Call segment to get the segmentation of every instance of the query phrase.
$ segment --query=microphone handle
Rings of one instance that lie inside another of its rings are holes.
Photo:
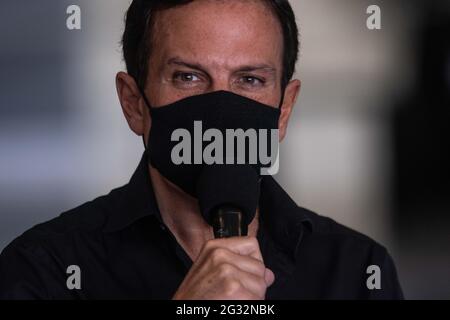
[[[226,205],[227,206],[222,206],[215,210],[214,214],[213,212],[212,222],[214,233],[214,238],[223,238],[237,236],[247,236],[247,226],[243,218],[243,214],[241,210],[237,208],[232,206]]]

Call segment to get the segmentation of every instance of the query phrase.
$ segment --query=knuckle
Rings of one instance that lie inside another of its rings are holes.
[[[218,268],[219,274],[220,277],[225,278],[230,276],[234,271],[234,267],[230,264],[226,263],[221,263]]]
[[[257,274],[261,276],[262,277],[264,277],[266,271],[266,267],[265,266],[262,262],[258,261],[256,265],[256,270]]]
[[[217,265],[226,258],[227,252],[227,250],[223,248],[216,248],[211,251],[211,255],[210,257],[214,265]]]
[[[203,249],[208,251],[213,249],[215,246],[215,239],[211,239],[211,240],[206,241],[204,245]]]
[[[250,246],[254,248],[258,248],[259,250],[259,243],[256,237],[252,236],[250,237],[248,237],[248,242]]]
[[[259,278],[257,281],[257,285],[259,289],[259,293],[260,292],[264,294],[267,288],[267,285],[264,279],[263,278]]]
[[[225,283],[224,292],[225,296],[230,297],[235,296],[240,291],[241,287],[241,285],[239,281],[237,280],[231,279]]]

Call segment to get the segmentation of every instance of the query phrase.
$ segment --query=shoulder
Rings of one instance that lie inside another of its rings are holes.
[[[390,264],[392,259],[387,248],[383,245],[366,235],[353,229],[343,225],[328,217],[320,215],[304,208],[298,207],[311,222],[311,227],[310,232],[305,237],[305,241],[313,248],[322,252],[327,253],[337,261],[344,265],[349,264],[356,266],[360,265],[366,267],[370,265],[381,265]]]
[[[109,194],[98,197],[94,199],[67,211],[60,213],[60,215],[48,221],[36,225],[26,231],[11,242],[3,251],[1,257],[13,251],[20,250],[30,252],[39,252],[41,248],[50,248],[54,245],[56,247],[62,247],[65,242],[73,241],[74,238],[88,237],[102,231],[114,209],[120,200],[125,186],[111,190]]]
[[[92,243],[101,241],[101,232],[116,204],[119,200],[124,187],[113,190],[108,194],[87,202],[77,207],[62,213],[53,219],[34,226],[15,239],[4,248],[0,255],[0,297],[6,294],[14,298],[16,291],[18,297],[31,298],[35,292],[43,293],[38,289],[29,288],[47,288],[46,283],[65,283],[61,277],[65,275],[67,265],[87,243],[92,249]],[[61,279],[53,279],[57,276]]]
[[[311,237],[319,240],[326,245],[334,247],[340,246],[344,250],[354,249],[358,248],[372,251],[375,250],[385,254],[387,250],[385,247],[368,236],[362,233],[341,224],[329,217],[323,216],[304,208],[300,207],[298,209],[306,216],[311,223]]]
[[[78,257],[84,248],[88,247],[90,251],[100,248],[101,240],[101,232],[123,191],[123,187],[112,190],[109,194],[85,203],[75,208],[62,213],[53,219],[34,226],[12,241],[0,254],[0,299],[45,299],[53,296],[66,297],[68,292],[64,286],[67,266],[75,261],[79,261]]]
[[[323,277],[332,277],[337,287],[342,286],[341,292],[351,292],[350,287],[359,288],[355,296],[373,299],[402,299],[403,295],[398,278],[396,268],[392,258],[387,248],[371,238],[361,233],[343,225],[328,217],[322,216],[309,210],[298,207],[311,223],[311,228],[304,235],[302,250],[303,258],[316,268],[323,270]],[[382,290],[367,290],[366,281],[375,270],[380,273]]]
[[[98,197],[90,201],[84,203],[72,209],[61,213],[56,217],[48,221],[36,225],[26,231],[9,244],[8,248],[15,247],[29,247],[35,244],[47,244],[54,241],[59,241],[64,238],[69,238],[76,235],[86,235],[100,232],[104,227],[123,191],[124,187],[120,187],[112,190],[109,194]]]

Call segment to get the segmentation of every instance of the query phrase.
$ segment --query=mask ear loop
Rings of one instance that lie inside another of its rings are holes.
[[[152,109],[151,105],[148,100],[146,95],[145,94],[143,89],[139,87],[139,90],[142,97],[143,98],[146,105],[149,111],[150,117],[152,113],[151,109]],[[145,136],[143,133],[142,138],[143,143],[145,150],[145,152],[148,153],[148,149],[146,144],[145,143]]]
[[[286,85],[284,85],[282,86],[281,95],[281,100],[279,104],[278,108],[280,111],[281,113],[281,108],[284,102],[285,93],[286,87]],[[264,176],[259,176],[258,180],[258,184],[261,185],[261,184],[263,177]]]
[[[282,86],[281,95],[281,99],[278,109],[280,109],[281,112],[281,108],[284,102],[285,92],[287,86],[285,85]]]

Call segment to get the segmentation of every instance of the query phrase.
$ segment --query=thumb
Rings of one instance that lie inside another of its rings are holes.
[[[264,278],[265,276],[265,279],[267,286],[268,287],[272,285],[275,279],[275,275],[274,274],[270,269],[266,268]]]

